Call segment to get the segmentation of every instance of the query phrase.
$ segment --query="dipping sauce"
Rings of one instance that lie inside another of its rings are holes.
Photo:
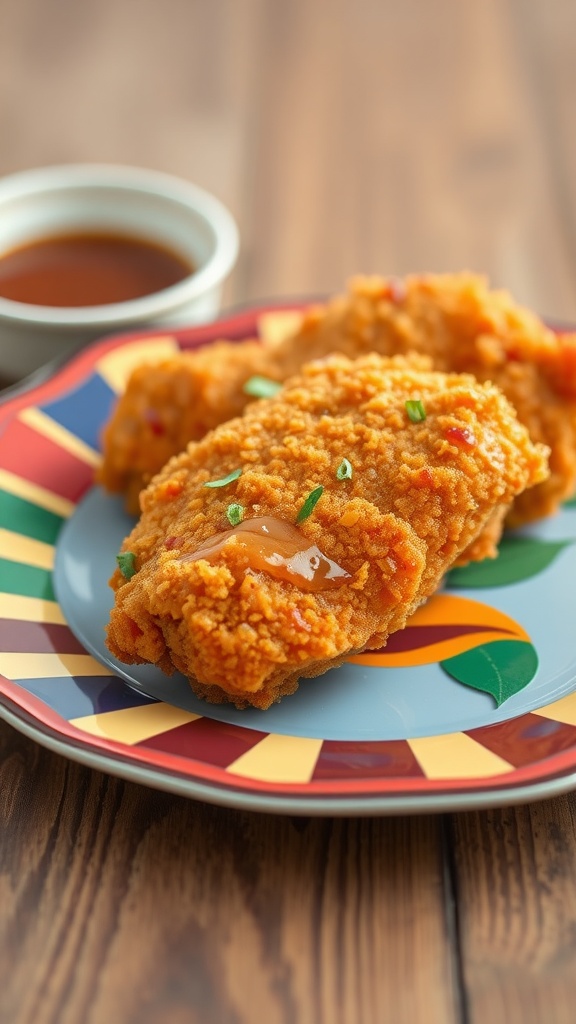
[[[267,516],[248,519],[229,530],[223,531],[209,538],[192,554],[183,557],[182,561],[195,561],[200,559],[215,562],[227,541],[234,536],[245,551],[247,570],[262,571],[276,578],[291,582],[304,591],[317,592],[338,587],[351,579],[351,574],[335,562],[324,555],[316,545],[311,545],[298,529],[290,523]]]
[[[14,249],[0,257],[0,296],[19,302],[56,307],[73,307],[96,306],[122,302],[158,292],[185,279],[195,268],[178,254],[158,244],[134,237],[110,233],[84,232],[50,237]]]

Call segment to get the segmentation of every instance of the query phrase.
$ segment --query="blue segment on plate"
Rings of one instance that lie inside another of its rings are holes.
[[[116,397],[115,393],[99,374],[95,373],[75,390],[66,393],[62,398],[40,405],[40,409],[58,423],[94,449],[100,450],[100,436],[102,428],[109,416]]]
[[[19,679],[16,684],[40,699],[61,716],[68,720],[83,716],[120,710],[158,702],[153,698],[135,691],[115,677],[105,676],[79,676],[77,677],[61,677],[37,679]]]

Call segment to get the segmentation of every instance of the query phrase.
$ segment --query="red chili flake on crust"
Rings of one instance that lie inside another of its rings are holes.
[[[475,446],[477,442],[475,435],[468,428],[453,427],[449,427],[443,432],[446,439],[457,446],[464,449]]]
[[[180,542],[180,538],[176,536],[171,536],[166,539],[164,546],[168,550],[172,550],[178,546]]]
[[[164,436],[167,431],[156,410],[152,409],[147,409],[144,417],[149,426],[152,433],[156,436]]]
[[[134,640],[143,635],[143,631],[133,619],[127,616],[126,615],[126,620],[130,634]]]
[[[425,467],[419,471],[415,481],[416,486],[422,488],[434,488],[434,480],[431,470]]]
[[[159,486],[158,495],[159,500],[168,501],[178,497],[183,492],[183,482],[176,480],[169,480]]]

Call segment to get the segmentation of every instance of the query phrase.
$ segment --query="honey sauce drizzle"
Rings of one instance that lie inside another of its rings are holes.
[[[311,545],[298,529],[288,522],[269,516],[246,519],[231,529],[220,532],[207,539],[200,547],[190,554],[183,556],[182,561],[195,561],[203,559],[213,563],[217,561],[225,545],[233,538],[236,545],[241,548],[247,571],[264,572],[273,577],[292,583],[303,591],[318,592],[338,587],[350,580],[352,576],[343,567],[329,558],[315,545]]]

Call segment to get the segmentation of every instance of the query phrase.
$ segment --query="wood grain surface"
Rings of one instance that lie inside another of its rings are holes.
[[[63,0],[0,0],[0,173],[51,163],[88,160],[138,164],[172,172],[208,188],[228,204],[240,224],[243,251],[226,291],[226,305],[279,296],[316,295],[337,290],[355,273],[475,268],[527,304],[559,320],[576,320],[576,10],[572,0],[433,0],[137,0],[102,0],[92,5]],[[486,1024],[573,1024],[576,1002],[576,805],[573,795],[533,805],[457,815],[388,819],[307,820],[234,812],[163,794],[90,771],[47,751],[0,722],[0,1022],[9,1024]]]

